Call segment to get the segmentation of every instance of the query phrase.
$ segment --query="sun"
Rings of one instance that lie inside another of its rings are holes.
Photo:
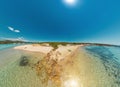
[[[64,3],[68,5],[71,5],[72,6],[77,4],[77,0],[63,0]]]

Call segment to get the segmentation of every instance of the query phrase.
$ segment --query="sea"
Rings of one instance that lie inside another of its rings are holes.
[[[52,83],[51,81],[47,81],[49,85],[44,84],[43,81],[39,75],[37,75],[36,70],[34,67],[35,63],[36,65],[38,61],[44,58],[44,55],[39,53],[33,52],[23,51],[12,49],[16,46],[21,45],[23,44],[1,44],[0,47],[0,87],[120,87],[120,47],[108,46],[86,46],[80,47],[79,51],[76,56],[73,56],[73,60],[74,60],[71,64],[67,64],[63,66],[67,67],[62,70],[61,78],[62,82],[61,85],[57,86]],[[43,75],[44,76],[40,75],[44,78],[46,77]]]
[[[2,50],[10,48],[18,45],[19,44],[0,44],[0,50]]]
[[[37,76],[35,70],[34,70],[28,65],[25,66],[24,63],[22,66],[21,62],[23,61],[23,58],[27,60],[28,57],[30,59],[29,62],[32,66],[32,63],[36,63],[37,60],[38,62],[38,58],[42,58],[42,55],[37,53],[32,52],[28,52],[12,49],[16,46],[18,46],[21,44],[1,44],[0,47],[0,87],[40,87],[40,80]],[[35,57],[39,57],[35,59],[34,59]],[[23,45],[22,43],[21,45]]]

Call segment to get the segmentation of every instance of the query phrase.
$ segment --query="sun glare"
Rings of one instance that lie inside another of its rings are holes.
[[[77,0],[63,0],[64,3],[68,5],[73,6],[77,4]]]
[[[71,80],[69,80],[64,83],[64,87],[80,87],[78,81],[73,79]]]

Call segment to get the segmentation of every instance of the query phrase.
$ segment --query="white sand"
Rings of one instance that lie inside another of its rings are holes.
[[[36,52],[40,52],[46,54],[50,53],[49,54],[51,59],[56,59],[60,60],[66,58],[68,56],[81,46],[83,45],[67,45],[65,46],[59,45],[57,49],[55,50],[53,50],[53,47],[49,46],[39,45],[35,44],[33,45],[27,45],[14,47],[14,49],[21,50],[31,51]]]
[[[59,44],[58,49],[57,49],[51,53],[54,55],[51,55],[51,58],[54,59],[58,58],[56,59],[61,60],[65,58],[71,54],[76,51],[76,49],[80,47],[80,45],[70,45],[64,46],[60,45]]]
[[[39,45],[35,44],[37,45],[26,45],[14,47],[14,49],[23,50],[37,52],[39,52],[47,54],[48,53],[54,48],[50,46],[45,46]]]

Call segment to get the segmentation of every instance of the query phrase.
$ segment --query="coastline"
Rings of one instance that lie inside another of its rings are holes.
[[[49,51],[53,49],[53,48],[49,46],[44,46],[36,44],[28,44],[30,45],[25,45],[13,47],[15,48],[12,49],[21,50],[35,52],[40,52],[46,54],[49,52],[51,52]]]
[[[39,52],[51,57],[52,59],[56,59],[57,58],[59,60],[65,59],[64,58],[72,53],[75,53],[76,49],[80,48],[80,47],[84,45],[69,45],[69,44],[65,46],[61,45],[60,46],[59,44],[57,49],[55,49],[51,46],[47,44],[47,45],[33,44],[28,45],[18,46],[14,47],[15,50],[21,50],[35,52]]]
[[[115,78],[113,73],[112,72],[113,70],[118,73],[119,69],[113,66],[118,66],[120,61],[116,61],[119,63],[113,62],[117,60],[115,58],[119,59],[120,57],[118,54],[120,53],[119,48],[115,49],[114,49],[110,47],[100,47],[102,46],[97,47],[91,46],[90,51],[83,45],[76,45],[70,44],[64,45],[60,44],[54,47],[53,45],[46,44],[27,44],[29,45],[24,45],[13,47],[9,50],[0,51],[1,57],[0,55],[1,61],[0,80],[3,87],[15,86],[30,87],[39,87],[37,86],[46,87],[48,86],[53,87],[69,87],[72,85],[67,83],[71,83],[71,81],[75,81],[77,86],[83,86],[88,87],[88,86],[92,87],[96,87],[100,85],[102,87],[110,87],[111,85],[115,86],[120,84],[113,83],[115,82],[113,81],[118,81],[120,80],[116,78],[120,76],[118,74]],[[112,52],[116,57],[111,57]],[[105,66],[104,65],[104,64],[110,66],[110,68]],[[9,84],[6,84],[6,81],[10,81]],[[99,52],[98,56],[94,55]],[[109,77],[108,74],[112,74]],[[108,61],[110,62],[108,64],[107,60]],[[46,51],[45,49],[47,49],[47,53]],[[93,52],[93,53],[90,52],[94,51]],[[102,59],[103,56],[104,59]],[[104,50],[107,49],[109,50]]]

